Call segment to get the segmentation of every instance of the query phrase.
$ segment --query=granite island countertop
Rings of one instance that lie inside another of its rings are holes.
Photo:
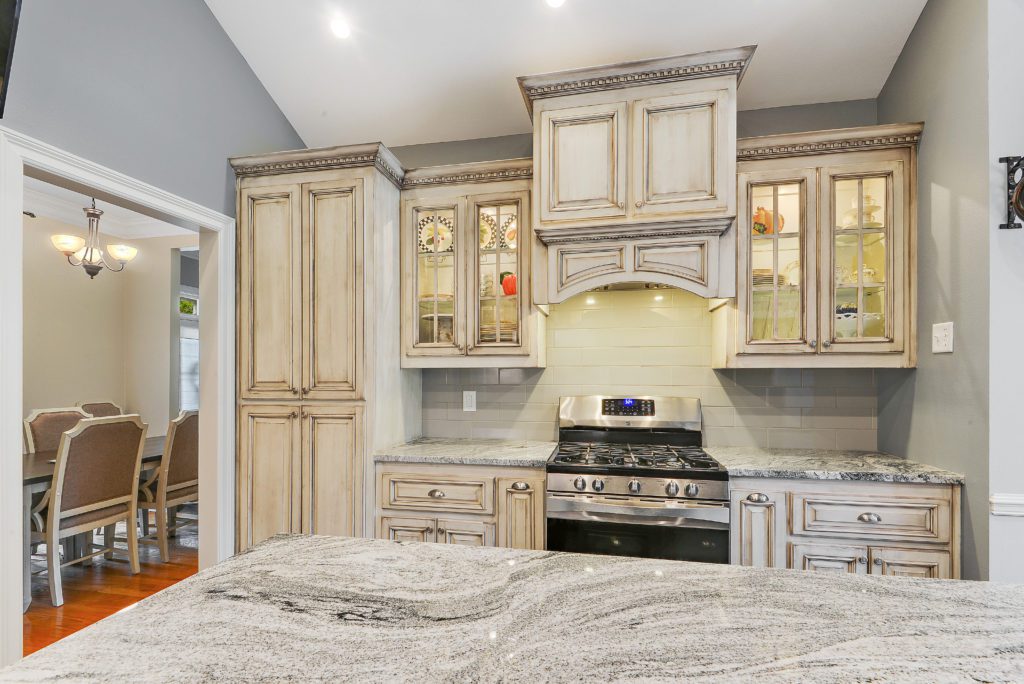
[[[661,681],[679,679],[701,682],[885,682],[1024,681],[1024,586],[803,572],[642,559],[356,539],[296,536],[279,537],[202,572],[37,652],[0,673],[0,681],[72,680],[77,682],[282,681]]]
[[[706,451],[729,471],[730,477],[755,477],[789,479],[846,480],[907,483],[964,484],[964,475],[879,452],[802,449],[769,449],[753,447],[705,447]]]
[[[500,467],[527,467],[542,468],[557,446],[557,442],[516,440],[484,439],[454,439],[421,437],[407,443],[380,450],[374,454],[374,461],[379,462],[420,463],[493,466]]]

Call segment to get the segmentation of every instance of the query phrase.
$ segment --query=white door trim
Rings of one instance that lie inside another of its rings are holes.
[[[993,493],[990,497],[990,515],[997,516],[1024,517],[1024,494]]]
[[[99,196],[115,198],[200,232],[200,292],[205,311],[200,326],[200,399],[202,414],[200,433],[200,567],[206,567],[234,553],[234,457],[235,354],[234,337],[235,297],[235,221],[230,217],[0,125],[0,241],[8,258],[0,272],[0,548],[5,550],[0,556],[0,667],[22,657],[22,554],[10,552],[22,548],[22,334],[22,249],[24,176],[59,179],[91,189]]]

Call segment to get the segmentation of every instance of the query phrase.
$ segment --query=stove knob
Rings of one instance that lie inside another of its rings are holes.
[[[689,497],[697,497],[699,490],[698,484],[690,483],[685,486],[684,490],[684,494]]]
[[[586,488],[586,480],[582,476],[578,476],[573,483],[574,488],[580,491],[584,491]]]
[[[635,494],[639,494],[641,490],[641,482],[636,479],[632,479],[628,484],[628,489],[630,493]]]
[[[591,484],[593,491],[598,492],[604,491],[605,484],[602,479],[597,478],[593,480]]]
[[[670,481],[665,488],[667,496],[673,497],[677,495],[679,491],[679,485],[674,481]]]

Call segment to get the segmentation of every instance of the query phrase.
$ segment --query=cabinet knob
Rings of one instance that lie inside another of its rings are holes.
[[[831,341],[827,340],[822,343],[823,348],[827,348],[826,349],[831,347]]]
[[[443,490],[436,489],[428,490],[428,494],[431,498],[440,499],[445,498],[446,494]]]
[[[857,518],[858,521],[868,523],[877,523],[881,522],[881,518],[878,514],[871,512],[867,512],[860,514]]]
[[[511,485],[511,489],[518,491],[527,491],[531,488],[527,482],[517,481]]]
[[[857,558],[857,560],[858,564],[865,565],[867,564],[867,558],[863,556]]]
[[[751,493],[745,498],[748,502],[761,504],[766,503],[770,500],[767,494],[761,493]]]
[[[618,201],[618,206],[620,209],[624,209],[625,204],[624,201],[620,201],[619,203]]]
[[[426,533],[429,534],[433,534],[434,530],[432,526],[428,526],[426,529]]]
[[[815,339],[811,339],[808,344],[812,349],[816,349],[817,347],[817,340]]]
[[[299,392],[298,388],[291,388],[290,392],[294,395],[297,395]]]
[[[299,415],[298,411],[292,411],[290,415],[291,415],[292,418],[297,418]]]
[[[304,394],[308,394],[310,391],[311,390],[307,387],[303,387],[302,389],[302,393]]]
[[[443,528],[439,527],[436,532],[440,535],[442,535],[446,534],[446,530]]]
[[[874,558],[872,563],[876,566],[882,566],[883,562],[884,561],[880,558]]]
[[[643,201],[641,200],[637,200],[635,203],[635,207],[637,208],[641,208],[643,205]]]

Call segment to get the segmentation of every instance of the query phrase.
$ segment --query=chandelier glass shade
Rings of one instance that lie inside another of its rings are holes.
[[[99,221],[103,211],[96,208],[94,198],[91,206],[83,209],[88,219],[88,232],[86,238],[72,235],[51,235],[51,242],[56,249],[64,254],[70,264],[82,267],[92,279],[105,268],[115,272],[123,270],[126,264],[137,256],[138,249],[129,245],[119,244],[110,244],[106,246],[106,256],[99,245]]]

